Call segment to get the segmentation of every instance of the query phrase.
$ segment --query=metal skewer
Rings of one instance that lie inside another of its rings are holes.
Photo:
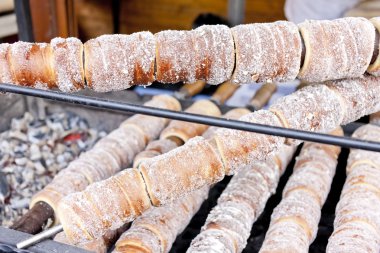
[[[0,91],[5,92],[9,92],[48,99],[82,105],[105,109],[143,114],[153,116],[204,124],[220,127],[272,135],[301,140],[326,144],[335,145],[347,148],[353,148],[366,150],[380,152],[380,142],[367,141],[353,138],[334,136],[320,133],[273,126],[246,122],[235,120],[231,120],[189,113],[173,111],[150,107],[132,104],[85,96],[75,95],[52,91],[42,90],[37,89],[5,84],[0,84]]]
[[[56,235],[58,233],[63,231],[63,227],[62,225],[58,225],[56,226],[51,228],[33,236],[27,239],[16,244],[16,247],[20,249],[23,249],[33,245],[39,242],[52,237]]]

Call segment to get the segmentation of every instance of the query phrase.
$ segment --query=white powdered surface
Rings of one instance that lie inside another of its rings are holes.
[[[346,79],[338,81],[332,82],[327,82],[326,84],[328,88],[336,92],[340,96],[344,103],[340,108],[345,115],[341,124],[343,125],[354,121],[365,115],[366,115],[380,111],[380,91],[379,78],[371,76],[365,76],[362,78],[350,79]]]
[[[1,43],[0,46],[0,70],[1,68],[0,75],[0,81],[3,83],[12,83],[12,75],[10,70],[8,61],[7,56],[8,50],[10,46],[10,44],[6,43]]]
[[[133,85],[150,85],[154,80],[155,39],[152,33],[148,32],[139,32],[128,35],[104,35],[88,41],[84,44],[85,50],[85,62],[86,80],[89,87],[98,92],[104,92],[127,89]]]
[[[248,109],[244,108],[236,108],[231,110],[229,110],[225,115],[224,113],[223,118],[237,120],[244,115],[250,113],[250,112]],[[215,133],[215,131],[219,128],[211,125],[203,134],[202,136],[206,139],[209,139],[213,137]]]
[[[291,22],[281,21],[271,23],[261,23],[241,25],[232,28],[233,35],[236,49],[236,66],[233,74],[232,81],[236,83],[248,83],[257,82],[276,81],[283,82],[295,79],[300,69],[302,48],[301,39],[297,26]]]
[[[75,38],[69,38],[65,39],[61,38],[55,38],[51,40],[50,45],[52,49],[53,57],[53,67],[55,74],[56,84],[59,89],[64,92],[70,92],[79,90],[84,87],[84,78],[83,55],[83,44],[79,39]]]
[[[195,137],[190,140],[184,145],[159,156],[150,159],[142,162],[139,168],[147,185],[147,189],[153,204],[158,205],[168,203],[191,191],[198,189],[206,185],[210,185],[221,180],[224,176],[224,171],[222,163],[217,155],[215,150],[201,137]]]
[[[165,253],[169,252],[173,243],[178,235],[184,230],[207,196],[209,187],[205,187],[181,198],[174,202],[164,206],[152,208],[136,219],[129,230],[123,235],[121,237],[116,244],[116,248],[120,251],[117,245],[123,245],[127,251],[128,248],[124,245],[133,244],[134,239],[139,237],[139,240],[144,246],[150,250],[149,252]],[[154,239],[140,235],[141,229],[145,229],[151,232],[151,237],[154,237]],[[156,251],[155,250],[158,246],[160,246],[160,250]],[[158,245],[153,245],[154,241]]]
[[[186,82],[195,82],[196,80],[195,72],[196,66],[196,53],[193,41],[192,31],[183,31],[167,30],[159,32],[154,35],[156,40],[157,51],[156,58],[156,80],[163,83],[176,83],[181,81]]]
[[[279,147],[286,141],[283,137],[273,136],[243,131],[239,131],[231,129],[218,129],[215,133],[215,135],[219,151],[221,153],[226,170],[226,175],[231,175],[239,171],[240,168],[245,165],[250,164],[254,161],[261,160],[265,160],[270,153],[273,152],[278,151]],[[261,110],[243,116],[238,120],[254,123],[276,126],[282,126],[281,122],[275,114],[269,111]]]
[[[380,186],[378,179],[380,175],[379,168],[380,164],[378,154],[374,152],[356,150],[352,149],[349,157],[347,167],[347,178],[341,194],[341,197],[336,207],[336,214],[334,222],[334,231],[332,235],[329,239],[326,252],[330,253],[334,252],[379,252],[380,248],[380,197],[379,199]],[[380,134],[380,127],[371,125],[366,125],[359,128],[354,132],[353,137],[368,140],[379,140]]]
[[[375,29],[371,22],[364,18],[350,17],[329,21],[309,20],[299,24],[300,31],[304,41],[306,49],[305,62],[298,76],[299,79],[311,82],[322,82],[328,80],[335,80],[345,78],[353,78],[362,76],[368,68],[374,51]]]
[[[341,109],[342,107],[339,100],[339,96],[323,85],[312,85],[299,90],[296,92],[277,100],[269,109],[271,111],[275,113],[286,121],[287,127],[295,129],[318,132],[330,132],[340,125],[344,116]],[[288,140],[294,143],[298,141],[292,140]]]
[[[241,252],[246,245],[253,224],[262,212],[268,199],[271,195],[278,184],[280,169],[275,161],[277,155],[269,157],[265,162],[255,162],[241,169],[241,171],[234,176],[219,198],[218,203],[209,214],[200,234],[193,240],[188,252],[204,252],[200,250],[206,249],[210,246],[209,242],[213,241],[221,247],[216,252]],[[282,166],[286,167],[290,158],[294,152],[294,148],[283,147],[280,152],[284,158],[288,156]],[[229,241],[234,242],[235,250],[231,251]],[[221,234],[226,234],[227,238],[221,238]]]
[[[217,85],[223,83],[231,78],[235,62],[234,42],[231,31],[226,25],[204,25],[192,31],[192,33],[196,55],[196,64],[195,68],[196,79],[200,80],[204,80],[208,83]]]
[[[187,252],[190,253],[231,253],[235,252],[235,248],[234,243],[231,238],[229,233],[225,230],[213,229],[209,229],[204,231],[198,236],[193,240]]]
[[[329,155],[327,145],[323,145],[312,143],[306,143],[300,153],[298,161],[295,166],[292,175],[289,179],[283,191],[283,198],[279,205],[275,208],[272,214],[270,226],[268,230],[260,252],[262,253],[273,252],[308,252],[309,246],[315,238],[318,230],[318,225],[321,214],[321,209],[325,201],[330,190],[332,180],[334,176],[337,163],[337,156],[341,150],[337,149],[335,159],[324,159]],[[305,160],[310,162],[302,163],[298,162]]]

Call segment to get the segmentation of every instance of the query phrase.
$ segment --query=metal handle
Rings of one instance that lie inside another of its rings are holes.
[[[63,231],[63,227],[62,225],[58,225],[33,236],[27,239],[16,244],[16,247],[20,249],[23,249],[33,245],[39,242],[52,237],[56,235],[58,233]]]

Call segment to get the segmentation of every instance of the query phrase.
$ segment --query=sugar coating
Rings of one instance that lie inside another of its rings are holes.
[[[89,183],[88,179],[81,173],[71,174],[67,175],[62,173],[57,175],[54,180],[54,181],[49,184],[41,191],[35,194],[31,200],[30,205],[32,208],[37,202],[42,202],[46,203],[53,208],[55,215],[54,221],[57,223],[59,222],[59,217],[57,217],[57,208],[60,200],[65,196],[74,192],[83,190]]]
[[[204,231],[200,234],[192,241],[190,246],[187,252],[190,253],[231,253],[235,252],[235,248],[234,243],[230,237],[227,231],[216,229],[209,229]]]
[[[226,25],[204,25],[192,31],[192,34],[194,42],[194,46],[196,57],[195,75],[197,80],[205,80],[207,83],[216,85],[225,82],[231,78],[235,62],[234,42],[231,31]]]
[[[50,45],[52,49],[53,57],[53,67],[55,74],[56,84],[59,89],[64,92],[70,92],[77,91],[84,88],[84,77],[83,54],[83,44],[79,39],[75,38],[55,38],[51,40]]]
[[[344,224],[337,229],[335,229],[329,240],[326,250],[326,252],[330,253],[357,252],[364,252],[375,253],[379,252],[380,248],[380,240],[379,236],[374,229],[370,225],[365,222],[357,221],[351,221]]]
[[[85,54],[85,72],[87,84],[90,88],[98,92],[107,92],[117,90],[123,90],[135,85],[150,85],[154,80],[155,42],[153,34],[149,32],[139,32],[128,35],[104,35],[88,41],[84,44]]]
[[[7,56],[10,70],[11,70],[13,83],[25,86],[35,87],[36,85],[40,88],[51,88],[56,87],[54,69],[52,65],[52,54],[50,45],[46,43],[32,43],[19,41],[10,45]]]
[[[294,80],[299,72],[301,61],[301,55],[302,49],[301,38],[296,25],[290,22],[282,21],[278,21],[273,23],[251,24],[239,25],[231,29],[234,39],[236,50],[236,66],[231,80],[236,83],[245,83],[275,81],[285,81]]]
[[[171,202],[183,195],[196,189],[198,189],[206,185],[210,185],[221,180],[224,176],[224,170],[223,165],[215,151],[202,137],[195,137],[190,140],[184,145],[159,156],[143,161],[138,168],[143,175],[152,204],[156,206]]]
[[[380,54],[379,54],[378,55],[374,63],[373,63],[368,67],[367,72],[368,73],[375,76],[380,76]],[[374,17],[370,19],[370,21],[374,26],[377,30],[377,32],[380,32],[380,17]],[[380,46],[379,44],[379,48],[374,48],[374,51],[378,51],[376,52],[380,53]]]
[[[10,46],[10,44],[6,43],[1,43],[0,46],[0,70],[1,68],[0,75],[0,82],[5,83],[12,83],[12,77],[8,62],[7,57],[8,50]]]
[[[309,246],[309,239],[304,231],[304,229],[300,224],[287,220],[283,220],[282,222],[271,225],[266,234],[265,240],[259,252],[262,253],[301,253],[308,252]]]
[[[168,119],[157,117],[156,118],[144,115],[138,114],[132,116],[120,124],[123,126],[133,125],[137,127],[144,135],[145,142],[147,143],[152,140],[157,139],[157,138],[161,132],[167,125],[169,121]]]
[[[133,162],[133,168],[138,168],[138,167],[142,161],[155,157],[161,154],[161,153],[158,152],[153,150],[144,150],[136,155]]]
[[[299,189],[307,191],[318,200],[321,209],[324,204],[331,187],[331,185],[335,172],[337,164],[337,159],[341,149],[334,149],[335,153],[331,157],[330,155],[332,151],[329,149],[330,145],[324,145],[313,143],[305,143],[299,155],[296,159],[297,161],[294,168],[292,176],[289,179],[283,191],[283,196],[285,197],[292,194],[292,191]],[[343,135],[342,131],[339,135]]]
[[[196,77],[195,73],[196,65],[196,53],[193,41],[193,35],[191,31],[183,31],[167,30],[156,33],[155,35],[157,51],[156,58],[156,80],[163,83],[176,83],[181,81],[186,82],[196,82]]]
[[[298,157],[296,157],[296,165],[294,169],[297,170],[300,168],[303,168],[303,164],[312,163],[311,166],[314,164],[325,167],[327,165],[336,163],[337,157],[340,152],[340,147],[337,148],[333,146],[308,142],[305,142],[303,147]],[[335,173],[335,168],[330,167],[329,172],[331,177],[333,177]],[[338,135],[342,136],[343,134]]]
[[[291,194],[291,190],[300,190],[298,189],[310,191],[311,194],[314,195],[320,204],[321,208],[325,201],[330,190],[331,186],[332,178],[328,173],[328,169],[315,167],[309,165],[302,169],[302,171],[296,171],[299,173],[294,173],[290,179],[289,179],[283,192],[283,196],[287,196],[287,194]],[[336,163],[329,166],[334,166],[335,170]]]
[[[219,204],[214,208],[212,210],[208,216],[205,224],[202,229],[202,231],[207,230],[210,226],[212,230],[214,227],[218,227],[219,230],[226,230],[230,236],[237,248],[237,252],[241,252],[244,248],[246,244],[246,241],[250,234],[251,225],[250,222],[250,217],[254,215],[251,209],[241,202],[224,202]]]
[[[225,115],[224,113],[223,118],[237,120],[244,115],[250,113],[250,112],[248,109],[244,108],[236,108],[231,110],[229,110]],[[219,127],[211,126],[210,126],[202,136],[206,139],[208,139],[212,138],[218,128]]]
[[[269,156],[267,160],[263,163],[257,162],[254,166],[255,171],[266,181],[268,188],[268,189],[271,194],[275,193],[277,185],[277,183],[281,175],[281,170],[277,164],[275,160],[275,156]]]
[[[253,224],[263,211],[266,203],[269,198],[273,193],[272,189],[277,186],[281,169],[275,161],[278,154],[269,157],[266,161],[261,162],[259,161],[253,162],[240,170],[231,180],[219,198],[217,204],[209,214],[200,234],[194,239],[188,252],[203,252],[198,249],[207,248],[210,240],[218,240],[219,234],[211,232],[216,230],[222,232],[227,232],[229,240],[235,243],[235,249],[231,252],[241,252],[246,245]],[[279,151],[286,160],[281,166],[286,167],[288,162],[295,150],[292,148],[284,147]],[[229,252],[229,245],[224,243],[220,245],[220,252]],[[205,237],[210,237],[206,241]]]
[[[112,152],[114,157],[117,157],[118,161],[120,161],[120,166],[121,168],[125,168],[130,162],[126,154],[125,149],[117,140],[110,138],[104,137],[95,144],[93,148],[97,148],[100,147],[109,151],[110,152]]]
[[[244,131],[240,131],[229,129],[218,129],[215,133],[215,139],[217,142],[218,148],[223,160],[227,175],[231,175],[239,171],[242,166],[249,164],[253,161],[262,160],[266,159],[267,155],[278,150],[279,148],[285,141],[284,137],[272,136]],[[238,120],[254,123],[276,126],[282,126],[281,122],[274,113],[264,110],[260,110],[243,116]]]
[[[137,154],[134,159],[133,166],[135,168],[137,168],[141,162],[147,159],[155,157],[162,154],[166,153],[175,148],[179,146],[174,142],[168,139],[159,139],[161,140],[156,140],[149,143],[145,149],[145,150]]]
[[[380,183],[378,179],[380,176],[380,172],[378,168],[366,164],[362,164],[357,166],[352,170],[350,171],[346,179],[346,182],[344,187],[342,191],[342,196],[347,192],[351,191],[354,188],[358,189],[362,188],[366,188],[371,191],[377,191],[377,189],[380,189]]]
[[[116,173],[116,172],[120,170],[120,165],[111,154],[108,153],[103,150],[98,149],[94,149],[84,153],[82,153],[80,157],[77,161],[72,163],[73,165],[68,167],[65,171],[67,174],[82,173],[89,179],[89,184],[109,177]],[[89,169],[84,168],[82,171],[80,164],[86,161],[92,161],[87,163],[93,166],[88,166]]]
[[[377,168],[380,168],[380,159],[378,153],[376,152],[367,151],[355,149],[351,149],[349,157],[347,163],[347,172],[351,172],[356,166],[364,163],[368,166],[372,165]],[[359,128],[353,133],[352,137],[370,141],[380,141],[380,127],[373,125],[364,125]]]
[[[365,115],[366,115],[380,111],[380,88],[378,84],[379,79],[375,77],[371,76],[365,76],[361,78],[351,79],[346,79],[338,81],[328,82],[326,83],[327,87],[338,94],[343,100],[345,104],[341,108],[346,112],[343,119],[342,124],[346,124],[354,121]]]
[[[177,147],[176,143],[168,139],[164,139],[160,140],[157,140],[150,142],[147,146],[145,150],[149,150],[156,151],[161,154],[163,154],[168,152],[173,149]]]
[[[373,193],[367,189],[365,190],[363,189],[362,191],[354,190],[352,194],[346,194],[346,197],[342,198],[339,202],[336,209],[336,217],[334,221],[334,227],[338,228],[347,222],[354,220],[362,220],[373,226],[375,230],[379,233],[380,225],[380,220],[378,214],[380,210],[377,205],[379,201]],[[365,200],[359,199],[363,197],[368,198]]]
[[[233,202],[245,204],[245,208],[247,213],[253,212],[253,216],[258,217],[261,212],[263,208],[263,199],[270,195],[267,184],[259,174],[255,172],[254,167],[249,167],[247,166],[233,178],[221,195],[218,200],[218,204],[222,205],[224,203],[229,202]],[[246,188],[246,191],[243,190]]]
[[[204,187],[174,202],[164,206],[152,208],[136,219],[129,230],[123,235],[121,237],[116,244],[116,248],[118,249],[118,245],[128,245],[128,241],[132,238],[135,239],[137,236],[143,245],[149,245],[150,252],[158,252],[165,253],[169,251],[177,236],[179,234],[183,231],[194,215],[198,210],[207,195],[209,187]],[[160,249],[157,251],[153,251],[158,245],[152,245],[152,240],[138,234],[142,229],[145,229],[151,232],[153,238],[154,236],[154,242],[158,242]]]
[[[280,171],[280,175],[282,175],[285,171],[289,163],[293,157],[294,152],[295,154],[296,146],[284,145],[283,145],[278,153],[277,152],[275,158],[276,158]]]
[[[71,194],[61,200],[58,207],[58,215],[64,228],[65,233],[71,243],[77,244],[86,242],[102,236],[109,230],[114,230],[131,221],[150,207],[150,202],[144,188],[144,184],[140,174],[134,169],[127,169],[105,180],[98,182],[92,184],[83,191]]]
[[[130,124],[135,125],[141,129],[144,133],[148,142],[158,138],[162,130],[166,127],[170,120],[162,117],[155,117],[137,114],[124,121],[121,125],[128,125]],[[178,101],[173,97],[166,95],[159,95],[154,97],[143,105],[146,106],[165,109],[177,111],[181,110],[181,107]]]
[[[303,65],[297,78],[311,82],[322,82],[328,80],[335,80],[345,78],[353,78],[362,76],[368,68],[374,51],[375,29],[369,20],[364,18],[350,17],[330,21],[308,20],[298,25],[305,44],[306,50],[305,60]]]
[[[309,162],[303,163],[296,162],[292,175],[287,182],[283,191],[283,198],[279,205],[274,209],[271,218],[271,223],[262,246],[261,252],[307,252],[309,247],[316,235],[321,214],[321,209],[328,195],[335,172],[337,161],[337,156],[340,152],[340,149],[336,149],[335,159],[324,159],[329,156],[329,146],[313,143],[305,143],[298,157],[298,161],[306,160]],[[291,244],[286,245],[286,241]],[[338,134],[342,135],[341,130]]]
[[[317,233],[319,220],[320,220],[321,212],[320,206],[317,200],[311,195],[304,191],[295,191],[290,195],[289,195],[281,201],[279,205],[275,208],[271,216],[271,224],[280,223],[284,220],[292,220],[297,223],[299,219],[304,225],[304,232],[308,235],[310,244],[315,238]]]
[[[287,96],[278,99],[269,109],[281,118],[285,127],[302,130],[318,132],[330,132],[340,125],[344,116],[341,109],[342,107],[339,101],[339,97],[327,87],[323,85],[311,85],[297,91]]]
[[[159,239],[157,237],[153,232],[144,228],[138,227],[132,230],[128,230],[122,234],[120,238],[116,244],[116,248],[114,252],[119,253],[127,253],[132,251],[130,250],[140,250],[137,252],[162,252],[162,250]]]
[[[377,181],[380,174],[378,165],[380,165],[378,155],[373,152],[364,151],[352,149],[349,156],[347,166],[347,178],[341,194],[341,197],[336,207],[336,213],[334,223],[334,231],[328,242],[327,248],[327,252],[379,252],[380,246],[380,200],[379,195],[380,189],[380,185]],[[366,140],[379,140],[380,136],[380,127],[372,125],[366,125],[359,128],[354,132],[353,137]]]
[[[58,173],[54,181],[50,182],[52,183],[48,185],[47,184],[46,189],[51,191],[55,191],[61,194],[65,195],[69,194],[73,192],[82,190],[88,185],[88,181],[87,179],[83,174],[79,173],[76,174],[72,173],[68,173],[65,171],[61,171],[63,172]],[[54,200],[57,201],[59,200]]]
[[[135,129],[133,126],[128,125],[124,125],[119,128],[113,131],[107,135],[107,138],[117,141],[123,148],[124,155],[126,156],[127,160],[127,165],[131,164],[135,155],[136,155],[144,149],[145,145],[145,138],[143,134]]]
[[[64,244],[71,245],[87,250],[92,252],[99,253],[107,253],[107,247],[108,247],[106,242],[103,238],[95,239],[91,241],[84,243],[75,245],[70,243],[69,240],[68,241],[64,232],[60,232],[54,237],[54,241],[56,241]]]
[[[161,139],[173,137],[179,138],[184,142],[188,141],[191,138],[201,135],[208,129],[208,125],[201,124],[182,121],[176,120],[172,120],[169,124],[162,132],[160,136]],[[190,113],[218,117],[222,114],[219,109],[215,104],[208,100],[199,100],[191,105],[190,107],[185,110],[185,112]]]
[[[86,243],[75,245],[78,247],[87,250],[91,252],[100,253],[107,253],[107,246],[106,241],[102,238],[100,238]]]
[[[76,160],[70,163],[68,167],[60,172],[46,187],[32,198],[30,205],[31,207],[40,201],[46,202],[56,211],[58,203],[64,196],[75,192],[84,190],[91,183],[106,179],[131,164],[135,156],[145,148],[145,138],[141,131],[137,131],[135,126],[133,125],[122,126],[116,129],[103,138],[89,151],[83,154]],[[144,128],[146,133],[153,138],[157,138],[160,132],[168,122],[160,118],[143,115],[141,115],[140,120],[136,123],[143,127],[145,122],[149,127]],[[177,100],[165,95],[155,96],[154,98],[145,104],[151,106],[174,110],[178,109]],[[153,129],[149,128],[153,124]],[[58,217],[54,217],[57,222]]]

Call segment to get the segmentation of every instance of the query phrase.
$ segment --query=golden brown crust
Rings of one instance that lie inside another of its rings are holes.
[[[192,123],[182,121],[172,120],[166,129],[163,130],[160,136],[161,139],[167,139],[171,137],[178,137],[184,142],[188,141],[190,138],[201,135],[206,131],[208,127],[207,125]],[[207,100],[201,100],[196,102],[191,106],[184,111],[190,113],[206,115],[210,116],[219,117],[221,113],[218,107],[213,103]]]
[[[120,173],[114,177],[121,185],[124,191],[128,196],[131,202],[131,205],[136,216],[139,216],[144,210],[148,209],[151,205],[150,200],[145,189],[145,184],[142,176],[137,170],[133,169],[133,172],[129,173]],[[126,183],[131,181],[133,182],[133,188],[128,183],[126,187]],[[127,170],[132,170],[131,168]]]
[[[67,196],[60,201],[57,212],[63,226],[66,234],[71,243],[77,244],[86,242],[104,235],[105,231],[117,229],[124,224],[131,221],[152,205],[146,192],[144,182],[140,173],[135,169],[127,169],[108,179],[98,182],[92,184],[83,191],[72,194]]]
[[[154,80],[155,43],[153,34],[149,32],[139,32],[128,35],[104,35],[88,41],[84,44],[85,62],[85,74],[87,83],[90,88],[99,92],[104,92],[127,89],[133,85],[150,85]]]
[[[143,162],[139,167],[139,169],[143,176],[149,196],[154,206],[161,205],[170,202],[191,191],[200,188],[201,186],[208,185],[220,180],[224,175],[224,168],[215,150],[201,137],[193,138],[183,146],[175,149],[167,153]],[[180,164],[183,168],[183,164],[192,164],[192,169],[186,170],[175,170]]]
[[[89,40],[83,44],[84,62],[84,75],[86,83],[86,86],[91,89],[92,89],[92,73],[93,69],[91,68],[90,67],[90,60],[93,56],[92,52],[93,48],[91,48],[96,46],[96,44],[94,40]]]
[[[160,242],[153,232],[144,228],[139,228],[132,233],[128,231],[122,235],[116,244],[116,252],[121,253],[153,253],[162,251],[161,240]]]
[[[156,80],[163,83],[176,83],[181,81],[186,82],[196,82],[195,71],[195,53],[192,32],[190,31],[177,31],[167,30],[155,34],[156,42]]]
[[[145,150],[136,155],[136,156],[133,163],[133,168],[137,168],[142,162],[153,157],[160,155],[162,153],[152,150]]]
[[[53,59],[53,54],[50,45],[45,43],[38,43],[16,42],[10,46],[7,56],[12,74],[12,78],[14,83],[24,86],[29,86],[37,88],[47,89],[56,87],[54,70],[52,65]]]

